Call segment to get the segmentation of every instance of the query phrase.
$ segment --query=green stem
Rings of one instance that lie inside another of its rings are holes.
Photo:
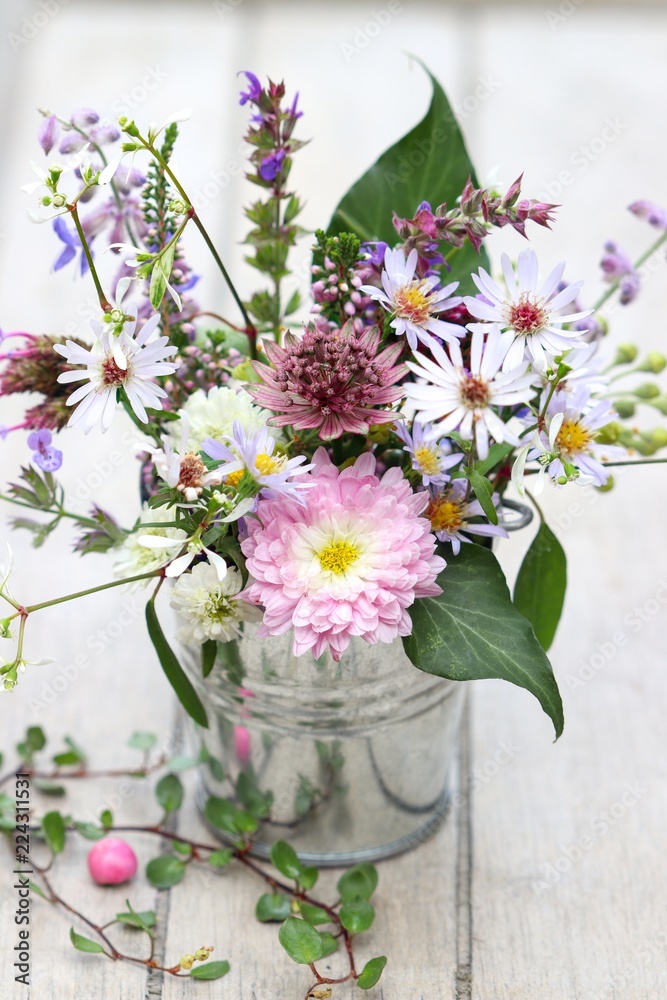
[[[99,278],[97,274],[93,260],[78,214],[78,208],[76,204],[69,204],[68,208],[73,220],[84,251],[102,310],[106,313],[111,312],[113,307],[106,297]]]
[[[16,499],[0,492],[0,499],[19,506],[42,513],[51,514],[62,517],[67,517],[75,520],[80,524],[91,527],[97,527],[99,523],[94,520],[65,510],[62,508],[52,509],[54,508],[40,508],[33,505]]]
[[[256,330],[244,305],[211,238],[196,212],[187,193],[167,162],[153,144],[149,142],[139,135],[139,139],[164,170],[185,202],[189,207],[188,214],[201,234],[219,269],[244,319],[253,357],[256,357],[255,344]]]
[[[667,458],[659,458],[657,459],[644,459],[626,460],[607,462],[600,462],[605,467],[628,466],[656,464],[662,464],[667,463]]]
[[[37,604],[24,607],[22,617],[37,611],[106,590],[136,582],[156,577],[163,574],[161,569],[141,574],[100,585]]]
[[[636,270],[652,256],[667,240],[667,231],[665,231],[637,260],[632,267]],[[598,312],[611,296],[616,292],[620,285],[620,279],[618,279],[602,294],[593,307],[594,312]]]

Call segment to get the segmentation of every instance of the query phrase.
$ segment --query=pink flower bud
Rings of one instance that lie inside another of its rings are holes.
[[[124,883],[132,879],[137,870],[137,857],[132,848],[123,840],[113,837],[105,837],[93,846],[88,855],[88,867],[93,881],[99,885],[115,885]]]
[[[251,753],[251,735],[247,728],[237,724],[234,728],[234,740],[236,757],[241,764],[245,764],[249,761]]]

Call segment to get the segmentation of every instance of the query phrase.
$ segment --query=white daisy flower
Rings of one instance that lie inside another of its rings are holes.
[[[118,335],[109,330],[104,330],[100,324],[92,324],[97,340],[90,350],[68,340],[65,345],[56,344],[54,348],[70,365],[83,365],[86,369],[66,371],[57,376],[60,383],[88,380],[67,398],[67,405],[79,404],[69,420],[69,426],[80,426],[87,434],[99,420],[103,433],[110,427],[115,413],[118,389],[123,388],[136,415],[143,423],[148,423],[147,406],[158,410],[162,409],[161,399],[166,397],[166,392],[154,382],[155,377],[172,374],[179,366],[165,360],[177,352],[177,347],[169,345],[168,337],[164,336],[147,343],[159,323],[159,316],[155,315],[145,322],[135,339],[125,329]]]
[[[242,586],[242,578],[237,568],[231,568],[223,581],[219,580],[213,568],[206,563],[197,563],[191,571],[181,576],[174,586],[170,603],[177,612],[181,625],[175,636],[177,640],[187,645],[198,647],[208,639],[225,642],[237,637],[241,621],[260,621],[263,613],[260,609],[236,598]]]
[[[575,322],[590,314],[590,310],[563,314],[561,310],[576,299],[583,282],[579,281],[568,285],[561,291],[557,291],[565,266],[564,262],[558,263],[540,287],[538,280],[538,261],[534,250],[524,250],[519,254],[516,277],[509,257],[505,253],[500,258],[507,289],[503,291],[482,267],[472,278],[484,299],[468,296],[463,298],[469,313],[483,321],[482,328],[487,329],[489,323],[497,324],[501,329],[512,332],[514,340],[504,359],[503,371],[518,367],[526,359],[532,359],[538,371],[543,371],[555,356],[574,346],[572,341],[583,338],[584,330],[563,330],[563,324]],[[472,331],[481,324],[468,324]]]
[[[161,507],[153,509],[144,504],[137,528],[127,537],[118,551],[118,557],[114,565],[114,572],[117,577],[125,578],[155,571],[163,567],[171,560],[173,553],[163,548],[152,548],[141,543],[140,539],[149,536],[169,540],[181,549],[187,540],[187,534],[183,529],[165,525],[174,521],[175,513],[173,508]],[[153,525],[165,523],[164,527],[143,527],[148,524]]]
[[[170,488],[180,490],[188,503],[195,503],[205,488],[222,483],[222,473],[207,470],[199,455],[187,449],[189,422],[186,414],[180,410],[182,435],[179,451],[174,450],[172,442],[169,438],[163,439],[164,449],[150,449],[157,474]]]
[[[234,424],[237,420],[248,434],[256,433],[263,429],[272,413],[255,405],[248,394],[243,389],[239,391],[226,387],[214,387],[207,392],[200,389],[190,394],[181,411],[189,422],[186,450],[196,453],[200,451],[203,443],[208,437],[221,440],[231,436]],[[169,435],[176,447],[182,430],[176,421],[169,428]],[[268,429],[274,438],[279,438],[281,433],[280,429]]]
[[[178,577],[187,570],[198,555],[205,555],[210,565],[214,568],[218,580],[223,580],[228,572],[227,562],[219,554],[205,546],[199,538],[192,538],[188,541],[176,541],[169,538],[163,538],[150,534],[145,534],[138,537],[138,544],[152,550],[161,551],[166,557],[162,565],[168,564],[164,576],[171,578]]]
[[[393,315],[390,325],[397,335],[405,335],[412,351],[417,350],[418,340],[430,347],[435,342],[430,333],[436,334],[441,340],[452,341],[465,335],[465,329],[460,325],[448,323],[437,318],[437,314],[459,305],[463,299],[459,297],[451,297],[459,282],[453,282],[441,288],[435,287],[440,283],[437,276],[422,278],[415,277],[419,251],[413,249],[406,260],[403,250],[387,248],[385,255],[385,266],[381,274],[383,289],[372,286],[362,286],[360,290],[378,302]]]
[[[479,328],[472,333],[469,367],[465,366],[458,341],[449,345],[449,355],[436,343],[431,349],[435,360],[416,353],[416,362],[407,362],[408,367],[417,375],[431,383],[405,383],[406,400],[417,410],[417,420],[422,423],[435,422],[439,433],[446,435],[456,430],[466,440],[475,440],[478,454],[481,459],[488,457],[489,435],[497,442],[519,443],[518,438],[498,416],[496,408],[525,404],[536,394],[533,386],[534,376],[527,363],[510,371],[500,371],[503,361],[514,339],[511,333],[501,334],[497,327],[491,327],[485,341],[484,332]]]

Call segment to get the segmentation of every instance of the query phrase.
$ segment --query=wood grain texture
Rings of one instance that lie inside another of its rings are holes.
[[[183,105],[195,108],[177,163],[227,259],[237,260],[245,225],[237,208],[248,196],[238,144],[247,116],[236,104],[236,70],[267,72],[301,92],[303,135],[316,137],[300,156],[292,176],[308,201],[305,226],[325,225],[340,195],[385,148],[419,119],[428,104],[427,82],[401,53],[415,51],[441,79],[459,113],[482,182],[501,163],[503,183],[525,170],[525,193],[564,203],[554,233],[535,233],[534,245],[547,264],[567,257],[569,279],[593,275],[603,240],[614,237],[634,256],[652,235],[623,207],[638,196],[663,200],[667,137],[659,123],[667,87],[665,6],[583,4],[551,23],[561,5],[447,5],[408,0],[382,31],[367,35],[374,5],[271,2],[159,4],[68,3],[17,50],[9,39],[38,8],[20,0],[0,9],[1,79],[0,299],[2,328],[84,331],[95,304],[88,286],[50,272],[60,246],[51,233],[28,225],[19,187],[30,179],[27,161],[36,155],[34,108],[46,103],[66,113],[83,103],[113,112],[152,70],[157,83],[128,109],[142,121],[159,121]],[[528,694],[493,681],[474,685],[468,814],[463,797],[440,834],[411,855],[382,864],[377,923],[363,954],[386,953],[390,961],[376,997],[391,1000],[662,1000],[667,994],[667,911],[664,881],[667,816],[665,626],[667,611],[663,471],[619,471],[617,489],[608,496],[574,489],[548,495],[546,512],[570,559],[570,588],[552,656],[565,699],[566,733],[554,747],[548,721]],[[32,1000],[239,998],[243,1000],[293,1000],[302,996],[303,974],[282,954],[274,929],[254,923],[254,904],[261,889],[238,871],[206,879],[197,872],[170,892],[156,894],[144,879],[143,864],[159,850],[153,838],[134,838],[142,868],[130,892],[136,907],[157,907],[167,962],[205,942],[233,964],[226,982],[188,984],[76,953],[67,938],[70,921],[34,899]],[[170,740],[174,701],[145,636],[138,595],[115,592],[36,617],[29,638],[29,656],[54,655],[58,663],[30,671],[13,697],[0,697],[0,749],[8,751],[27,724],[43,724],[56,751],[63,735],[72,733],[90,752],[94,766],[131,764],[136,758],[121,746],[133,729],[149,729]],[[95,498],[127,524],[137,515],[132,433],[120,418],[105,439],[63,434],[63,481],[84,511],[95,482]],[[110,567],[98,556],[73,564],[67,531],[37,553],[3,521],[0,542],[10,537],[18,558],[14,588],[23,600],[34,601],[105,580]],[[66,808],[87,819],[109,804],[127,822],[150,822],[158,812],[144,786],[110,781],[73,784]],[[609,312],[616,342],[640,338],[645,348],[664,349],[664,258],[655,261],[635,310]],[[59,861],[53,882],[100,920],[122,908],[127,891],[92,886],[85,869],[86,844],[78,842]],[[0,998],[29,995],[13,983],[11,856],[0,844]],[[196,238],[187,252],[202,280],[202,299],[225,312],[230,302]],[[27,458],[24,435],[0,443],[2,482]],[[500,551],[511,576],[527,540],[517,538]],[[179,820],[183,831],[207,837],[191,805]],[[13,424],[21,415],[15,400],[0,399],[0,423]],[[614,139],[586,156],[610,119],[618,124]],[[493,244],[514,254],[524,245],[505,231]],[[295,258],[307,275],[308,240]],[[239,278],[243,295],[252,287],[247,267]],[[333,136],[345,141],[342,153],[330,155]],[[371,113],[362,98],[370,84],[375,98]],[[35,799],[39,813],[55,802]]]

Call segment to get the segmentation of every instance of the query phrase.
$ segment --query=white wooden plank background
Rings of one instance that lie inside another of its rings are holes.
[[[70,0],[16,52],[12,36],[43,20],[37,3],[17,1],[1,9],[0,326],[56,330],[81,317],[92,301],[88,286],[48,273],[58,249],[50,233],[30,227],[18,187],[29,179],[26,161],[36,156],[34,107],[47,105],[65,112],[85,103],[110,112],[134,92],[132,114],[148,122],[190,104],[195,110],[177,161],[190,190],[207,200],[203,210],[228,260],[238,260],[243,226],[237,206],[251,193],[236,174],[245,113],[236,105],[237,69],[267,72],[302,93],[302,135],[315,137],[302,154],[293,176],[308,199],[307,226],[325,223],[339,196],[375,156],[420,117],[429,97],[426,81],[402,53],[412,51],[430,64],[463,114],[463,124],[482,179],[496,167],[508,183],[523,169],[527,193],[549,193],[564,205],[554,234],[538,233],[533,244],[548,262],[567,257],[569,277],[589,276],[593,300],[600,244],[614,237],[638,253],[652,235],[623,208],[637,196],[664,202],[667,15],[664,5],[580,4],[456,6],[405,0],[384,29],[351,55],[374,15],[387,4],[209,3],[119,3]],[[665,582],[664,472],[659,468],[618,472],[616,490],[603,497],[573,490],[548,496],[548,513],[570,556],[570,591],[552,658],[563,690],[568,728],[554,747],[548,722],[527,694],[499,683],[475,684],[472,733],[472,925],[460,895],[465,883],[465,813],[460,809],[436,838],[411,856],[382,865],[383,890],[368,953],[386,949],[391,962],[378,995],[388,1000],[453,996],[463,999],[654,1000],[667,996],[665,872]],[[171,697],[144,636],[138,599],[115,591],[37,618],[28,641],[31,656],[56,655],[58,664],[33,670],[15,696],[0,700],[0,749],[7,749],[27,724],[41,723],[54,739],[75,732],[99,766],[133,759],[121,744],[134,728],[152,729],[167,739],[174,723]],[[256,887],[233,873],[208,886],[189,880],[170,893],[166,948],[169,961],[206,941],[234,964],[229,979],[216,986],[196,985],[197,995],[287,999],[300,995],[301,975],[279,952],[273,931],[252,923]],[[32,996],[37,1000],[148,996],[142,972],[75,954],[67,939],[68,923],[34,901]],[[121,419],[105,440],[66,435],[65,483],[82,497],[95,476],[104,480],[95,498],[131,522],[136,474]],[[15,590],[28,602],[102,581],[108,569],[100,556],[72,563],[67,532],[36,554],[18,534]],[[645,347],[665,350],[664,298],[667,274],[660,261],[634,310],[614,314],[614,340],[639,339]],[[80,815],[121,794],[117,815],[142,823],[152,810],[141,791],[110,782],[73,788],[71,806]],[[126,892],[89,886],[81,846],[69,855],[58,877],[84,908],[102,914],[121,906]],[[11,974],[9,880],[3,875],[0,908],[0,997],[18,997]],[[202,295],[222,309],[229,305],[200,244],[191,240],[191,259],[203,276]],[[24,439],[16,435],[0,445],[2,481],[26,458]],[[149,996],[172,1000],[188,997],[195,984],[152,982]],[[583,167],[585,153],[611,118],[619,135]],[[528,540],[514,539],[501,553],[511,575]],[[141,875],[131,889],[134,902],[149,907],[154,894]],[[13,400],[0,400],[0,423],[11,423],[19,412]],[[520,240],[504,233],[495,245],[517,251]],[[200,829],[191,810],[181,820],[184,829]],[[144,77],[158,83],[140,100]],[[88,657],[85,669],[70,669],[81,653]],[[247,270],[238,269],[243,290],[250,288]],[[138,843],[143,861],[155,845]],[[464,974],[468,949],[472,957],[471,977]],[[612,645],[619,630],[628,642]]]

